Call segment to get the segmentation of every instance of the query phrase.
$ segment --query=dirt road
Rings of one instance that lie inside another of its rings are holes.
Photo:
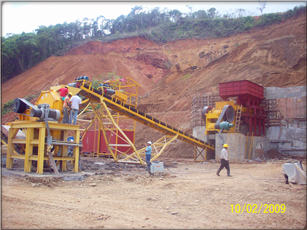
[[[2,228],[30,228],[34,229],[59,228],[88,229],[115,228],[119,229],[130,228],[160,228],[168,229],[177,228],[185,229],[192,228],[240,228],[244,229],[253,228],[273,228],[278,229],[303,228],[306,224],[306,185],[286,185],[281,171],[281,164],[285,161],[274,161],[261,163],[231,164],[231,173],[233,177],[226,177],[226,171],[222,171],[221,176],[215,176],[218,163],[198,163],[187,160],[180,160],[173,163],[169,160],[165,160],[165,175],[149,177],[141,167],[122,168],[116,172],[96,170],[97,175],[90,176],[81,181],[70,181],[34,182],[22,177],[2,176]],[[267,204],[285,204],[286,208],[285,213],[258,213],[232,213],[231,205],[258,204]]]

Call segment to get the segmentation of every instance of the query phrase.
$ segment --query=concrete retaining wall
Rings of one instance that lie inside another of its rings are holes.
[[[207,142],[207,140],[205,136],[205,126],[197,126],[193,128],[193,133],[192,135],[197,138],[206,142]],[[202,161],[204,159],[200,156],[199,156],[194,160],[198,160]],[[201,148],[199,147],[197,147],[199,152],[200,150],[201,152]]]
[[[281,124],[278,126],[272,126],[267,128],[265,137],[253,137],[254,140],[250,158],[253,159],[259,157],[271,149],[275,149],[280,152],[294,156],[299,156],[306,157],[306,86],[299,86],[297,87],[289,87],[285,88],[275,87],[266,87],[264,90],[265,99],[276,99],[276,109],[280,114]],[[246,138],[243,134],[237,133],[233,133],[231,134],[222,134],[225,142],[230,145],[229,150],[231,155],[230,160],[240,162],[248,160],[248,151],[246,148]],[[207,140],[204,134],[205,130],[205,126],[198,126],[193,129],[193,136],[198,138],[207,142]],[[219,155],[223,141],[216,133],[216,145],[215,158],[219,160]]]
[[[306,86],[298,86],[296,87],[289,87],[285,88],[273,87],[269,87],[265,88],[264,93],[266,99],[276,99],[276,109],[280,114],[281,119],[280,126],[274,126],[268,127],[266,132],[266,136],[270,141],[273,147],[275,147],[279,152],[294,156],[306,157]]]
[[[265,137],[252,137],[253,141],[251,143],[251,137],[248,137],[240,133],[224,133],[220,135],[216,134],[216,141],[215,152],[216,160],[220,160],[220,151],[221,153],[223,143],[227,143],[229,146],[229,157],[230,162],[244,162],[249,159],[254,159],[262,157],[264,153],[271,149],[271,144],[269,140]]]
[[[306,97],[306,86],[297,86],[295,87],[288,87],[284,88],[278,87],[265,87],[264,90],[264,95],[265,99],[272,99],[281,98],[300,97]]]
[[[295,121],[289,122],[284,121],[282,126],[273,126],[268,128],[266,134],[267,138],[271,141],[272,145],[272,147],[276,148],[278,151],[282,153],[291,155],[296,156],[306,157],[306,122],[304,121]]]

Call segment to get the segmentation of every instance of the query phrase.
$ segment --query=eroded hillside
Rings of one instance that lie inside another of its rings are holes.
[[[191,102],[194,95],[217,91],[219,82],[246,79],[251,80],[264,86],[283,86],[306,85],[306,15],[297,18],[293,18],[284,22],[263,28],[259,28],[248,32],[225,38],[201,40],[192,39],[188,40],[181,40],[164,44],[157,44],[139,37],[126,39],[105,43],[96,41],[87,43],[72,50],[63,56],[53,56],[29,70],[4,83],[2,87],[2,102],[4,103],[17,97],[22,97],[32,95],[57,84],[65,84],[73,81],[77,76],[86,75],[96,79],[103,79],[110,75],[129,76],[141,84],[141,101],[140,108],[146,112],[152,113],[159,118],[167,121],[171,124],[183,129],[190,129],[190,114]]]
[[[164,112],[160,115],[170,121],[174,125],[184,128],[190,128],[191,108],[191,103],[193,95],[208,93],[218,93],[218,83],[234,80],[248,79],[263,86],[276,86],[281,87],[302,85],[306,85],[306,17],[304,16],[275,25],[241,34],[232,37],[207,40],[186,40],[178,41],[166,44],[162,47],[163,52],[168,58],[172,64],[170,73],[160,81],[158,85],[142,100],[142,106],[145,111],[150,112]]]

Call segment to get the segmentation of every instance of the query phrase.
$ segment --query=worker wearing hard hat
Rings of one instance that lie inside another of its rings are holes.
[[[147,167],[147,170],[150,175],[152,174],[150,169],[151,163],[151,158],[152,146],[151,148],[152,143],[153,142],[149,141],[147,142],[147,146],[145,150],[145,154]]]
[[[227,176],[231,176],[230,174],[229,159],[228,148],[228,144],[224,144],[223,146],[223,150],[222,148],[220,157],[221,161],[221,164],[218,170],[217,171],[217,176],[221,176],[219,174],[221,170],[225,167],[227,170]]]

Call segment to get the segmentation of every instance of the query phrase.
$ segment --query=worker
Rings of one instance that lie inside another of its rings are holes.
[[[75,96],[72,96],[70,100],[71,104],[71,109],[70,113],[71,123],[74,123],[72,124],[76,125],[77,117],[79,111],[79,107],[81,103],[81,98],[77,95],[73,95]]]
[[[147,146],[145,150],[145,154],[147,167],[147,170],[150,175],[152,175],[150,168],[151,164],[151,158],[152,146],[151,148],[152,143],[153,142],[149,141],[147,142]]]
[[[216,174],[218,175],[216,176],[220,176],[219,174],[221,170],[225,167],[227,170],[227,176],[231,176],[230,173],[229,161],[228,146],[229,148],[228,144],[224,144],[223,146],[223,150],[222,148],[220,158],[221,159],[221,163],[219,169],[218,169]]]
[[[56,91],[59,92],[60,95],[62,100],[64,101],[68,93],[68,87],[66,86],[62,88],[61,88],[58,90]]]
[[[68,124],[72,123],[71,122],[70,116],[71,104],[70,100],[72,96],[71,92],[70,94],[69,92],[68,94],[64,101],[63,108],[63,118],[62,122]]]

